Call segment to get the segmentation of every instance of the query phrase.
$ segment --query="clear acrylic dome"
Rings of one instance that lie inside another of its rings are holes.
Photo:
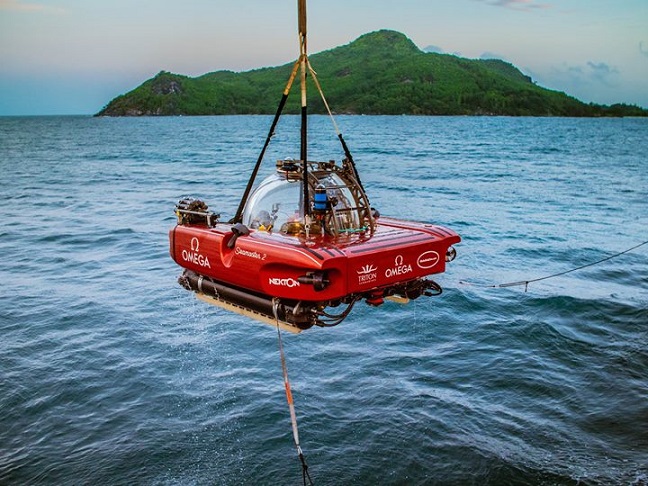
[[[302,200],[303,196],[302,179],[295,174],[288,174],[280,170],[264,180],[250,197],[243,212],[242,221],[248,228],[257,230],[279,232],[286,234],[303,233],[305,222]],[[348,233],[366,230],[366,222],[360,217],[359,210],[360,205],[353,192],[338,173],[317,169],[309,172],[310,183],[309,190],[309,208],[316,188],[325,188],[330,208],[325,214],[312,215],[310,226],[312,233],[321,232],[323,227],[325,233],[334,234]]]
[[[303,212],[301,208],[302,188],[301,180],[289,179],[283,174],[275,173],[264,180],[257,189],[253,192],[244,209],[242,220],[245,225],[252,229],[258,229],[268,231],[274,229],[278,230],[290,222],[303,222]]]

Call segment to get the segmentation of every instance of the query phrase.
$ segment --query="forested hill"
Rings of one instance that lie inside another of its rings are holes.
[[[384,30],[363,35],[352,43],[310,56],[310,61],[317,74],[331,108],[335,113],[364,114],[570,116],[648,116],[648,111],[635,106],[619,104],[610,106],[587,104],[565,94],[540,87],[511,64],[498,60],[471,60],[451,55],[422,52],[410,39],[398,32]],[[135,89],[110,101],[97,115],[102,116],[270,114],[275,112],[292,67],[291,63],[284,66],[260,69],[244,72],[218,71],[194,78],[162,71]],[[309,113],[323,113],[325,108],[315,87],[309,87]],[[294,84],[285,112],[298,113],[299,94],[298,80]]]

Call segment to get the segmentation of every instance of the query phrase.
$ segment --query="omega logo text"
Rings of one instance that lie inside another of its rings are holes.
[[[190,244],[190,250],[182,249],[182,258],[185,262],[189,262],[204,268],[211,268],[210,263],[208,257],[203,255],[199,253],[200,243],[197,237],[192,237]]]
[[[396,276],[404,275],[412,272],[413,270],[411,264],[404,264],[404,260],[402,255],[398,255],[395,259],[393,268],[388,268],[385,272],[385,277],[390,278]]]

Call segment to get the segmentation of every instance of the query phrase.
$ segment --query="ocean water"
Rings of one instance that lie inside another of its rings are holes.
[[[448,485],[518,484],[571,485],[648,485],[648,245],[576,272],[518,287],[494,288],[489,286],[552,275],[606,258],[648,240],[648,120],[460,117],[380,117],[340,116],[337,120],[356,160],[371,202],[382,214],[445,225],[462,234],[457,258],[437,280],[444,288],[442,296],[373,308],[360,303],[339,327],[283,336],[304,453],[315,485]],[[226,218],[233,214],[270,124],[269,116],[119,119],[83,117],[0,118],[0,262],[0,484],[284,485],[303,484],[284,393],[276,329],[199,302],[175,282],[180,271],[168,255],[167,231],[174,225],[173,204],[185,194],[201,198]],[[263,176],[271,171],[276,159],[298,154],[298,119],[283,117],[266,157]],[[311,159],[342,158],[329,118],[312,117],[310,148]]]

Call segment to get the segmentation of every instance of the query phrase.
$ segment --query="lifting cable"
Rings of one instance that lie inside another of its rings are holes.
[[[308,466],[306,463],[299,441],[297,422],[294,404],[289,380],[288,375],[287,368],[280,330],[278,314],[279,299],[275,298],[273,301],[273,311],[276,323],[277,329],[280,355],[286,396],[290,412],[292,426],[293,438],[302,467],[303,484],[306,486],[308,478],[308,484],[313,486],[313,482],[308,471]]]
[[[474,284],[470,282],[462,281],[459,282],[459,284],[477,286],[487,288],[502,288],[525,285],[525,293],[528,289],[528,285],[531,283],[549,279],[564,275],[579,270],[599,264],[625,254],[630,252],[640,247],[648,244],[648,240],[643,242],[623,251],[614,254],[600,260],[583,265],[569,270],[546,276],[534,279],[499,284],[491,285],[484,285]]]
[[[309,70],[325,107],[332,122],[335,131],[341,143],[345,156],[348,160],[353,170],[354,176],[360,187],[364,192],[364,188],[360,179],[354,160],[339,128],[327,101],[320,83],[317,77],[317,74],[311,65],[309,60],[307,60]]]

